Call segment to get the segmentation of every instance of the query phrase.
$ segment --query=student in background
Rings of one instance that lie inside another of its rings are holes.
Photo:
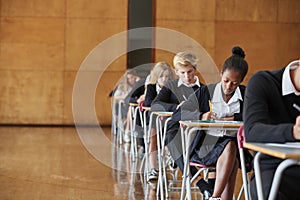
[[[151,105],[151,111],[164,111],[173,112],[179,107],[181,103],[185,101],[187,97],[200,87],[202,85],[199,80],[197,76],[195,75],[197,66],[197,59],[195,55],[191,53],[187,52],[179,52],[174,56],[173,60],[173,64],[175,68],[175,74],[180,78],[168,81],[153,101]],[[166,144],[173,139],[174,135],[166,135]],[[173,151],[173,148],[168,150]],[[171,162],[171,167],[174,167]],[[174,150],[175,151],[178,149],[174,148]],[[177,145],[181,146],[181,143]],[[180,138],[180,134],[179,135]]]
[[[162,87],[166,84],[168,80],[173,80],[174,78],[174,74],[172,69],[168,63],[164,62],[157,62],[151,71],[150,76],[149,84],[146,85],[146,89],[145,96],[144,106],[149,107],[150,107],[152,102],[157,95],[161,91]],[[150,142],[149,150],[150,156],[149,155],[150,169],[151,169],[148,175],[148,181],[157,179],[157,172],[156,168],[157,164],[156,162],[157,156],[156,158],[157,144],[156,129],[153,127],[151,127]]]
[[[136,81],[131,90],[127,95],[124,100],[124,113],[126,112],[127,114],[125,131],[124,138],[124,142],[130,142],[131,137],[130,134],[130,117],[129,104],[132,103],[139,103],[142,101],[144,101],[144,97],[146,80],[148,78],[141,78],[137,81]],[[140,118],[139,118],[137,120],[138,123],[140,120]],[[136,131],[138,132],[137,129]],[[139,117],[139,114],[138,116]]]
[[[121,108],[120,109],[121,113],[118,113],[120,103],[119,105],[120,100],[125,102],[126,97],[129,95],[133,88],[137,81],[138,82],[140,79],[140,77],[135,69],[130,69],[132,70],[127,70],[125,74],[121,79],[115,89],[110,92],[109,96],[112,97],[113,97],[113,101],[112,105],[113,115],[116,115],[116,119],[118,114],[120,114],[123,121],[126,121],[127,119],[128,107],[125,103],[121,104]],[[117,128],[121,128],[122,129],[123,128],[119,127]]]
[[[262,71],[257,73],[252,76],[248,83],[245,95],[244,116],[245,136],[247,142],[280,143],[300,141],[300,112],[292,106],[295,104],[300,106],[300,60],[295,60],[286,67],[284,68],[272,71]],[[281,183],[279,189],[276,199],[283,200],[292,200],[299,199],[300,193],[299,187],[300,183],[300,166],[293,166],[286,169],[281,179]],[[261,158],[261,171],[263,175],[263,183],[264,199],[268,198],[268,196],[276,168],[282,160],[270,156],[264,155]],[[256,184],[253,176],[250,188],[252,199],[257,199]]]
[[[162,88],[160,92],[157,96],[153,101],[151,105],[151,111],[165,111],[174,112],[178,108],[180,104],[187,99],[187,97],[200,87],[203,84],[199,82],[197,75],[196,77],[197,59],[194,54],[187,52],[179,52],[174,56],[173,62],[175,69],[175,74],[180,78],[170,81],[168,81],[166,85]]]
[[[243,49],[237,46],[232,49],[232,55],[224,63],[221,72],[221,81],[217,83],[201,87],[185,101],[179,109],[172,115],[172,122],[168,128],[167,134],[171,135],[178,134],[179,125],[178,121],[181,120],[229,120],[242,121],[243,99],[245,88],[241,83],[246,75],[248,70],[248,63],[244,60],[245,54]],[[216,166],[215,181],[212,177],[207,184],[202,178],[197,183],[205,199],[232,199],[234,191],[236,176],[239,164],[238,164],[236,140],[236,131],[227,131],[221,129],[215,130],[202,131],[196,134],[191,146],[190,161],[196,162],[210,166]],[[184,163],[183,162],[182,154],[172,154],[181,170],[183,170]],[[191,167],[191,174],[194,175],[197,171],[195,167]],[[172,140],[167,147],[173,149],[169,146],[176,144]],[[213,108],[208,104],[210,100]],[[222,137],[217,137],[220,135],[225,135]]]
[[[136,73],[136,70],[132,69],[133,70],[128,70],[125,75],[125,78],[118,84],[114,90],[110,92],[109,96],[113,96],[115,99],[120,100],[124,100],[129,93],[132,89],[136,82],[140,80],[140,76]]]

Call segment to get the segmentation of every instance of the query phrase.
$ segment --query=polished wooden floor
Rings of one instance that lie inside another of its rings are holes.
[[[156,199],[155,190],[155,184],[144,184],[143,177],[139,172],[141,161],[139,157],[135,163],[131,162],[128,151],[130,144],[117,145],[115,139],[111,133],[110,127],[102,128],[104,133],[96,140],[87,133],[80,133],[73,127],[31,127],[9,126],[2,126],[0,129],[0,180],[1,184],[0,191],[0,199],[33,199],[51,199],[55,200],[66,199],[85,199],[89,200],[104,199]],[[179,192],[171,191],[169,199],[179,199]],[[201,195],[198,191],[194,191],[193,196],[197,199],[201,199]],[[103,146],[103,142],[111,144]],[[101,152],[99,156],[95,151]],[[86,127],[85,129],[94,129]]]

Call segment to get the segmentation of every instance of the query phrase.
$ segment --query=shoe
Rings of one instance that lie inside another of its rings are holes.
[[[210,200],[208,199],[212,196],[213,190],[209,184],[203,179],[200,179],[196,184],[199,188],[203,196],[203,199],[206,200]]]
[[[173,160],[174,161],[170,162],[169,166],[172,171],[175,171],[178,167],[175,161]]]
[[[129,143],[131,140],[131,135],[129,130],[126,130],[124,136],[124,142]]]
[[[172,156],[171,156],[169,153],[167,157],[168,163],[170,170],[175,171],[177,168],[178,167]]]
[[[223,200],[219,197],[210,197],[209,200]]]
[[[212,196],[211,198],[212,194],[207,190],[204,190],[203,195],[203,199],[206,200],[211,200]]]
[[[158,173],[156,169],[152,168],[148,174],[148,180],[146,181],[157,180],[158,176],[157,178],[158,174]]]

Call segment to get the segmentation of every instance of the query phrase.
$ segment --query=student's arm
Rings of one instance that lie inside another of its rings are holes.
[[[144,85],[140,85],[139,87],[133,89],[133,91],[130,97],[130,103],[137,103],[137,99],[144,94],[145,88],[145,86]]]
[[[232,120],[237,121],[243,121],[243,117],[244,103],[245,93],[246,87],[244,85],[240,85],[239,87],[243,101],[239,100],[240,106],[240,112],[238,113],[234,113],[233,118]]]
[[[150,107],[151,105],[151,104],[157,95],[156,89],[156,85],[154,84],[149,84],[147,87],[145,98],[145,105],[146,107]]]
[[[178,104],[179,103],[172,103],[171,98],[172,92],[170,88],[169,90],[169,87],[164,86],[156,97],[153,101],[151,105],[151,111],[175,111]]]
[[[202,86],[192,94],[188,97],[187,101],[184,102],[181,107],[174,112],[172,118],[174,121],[185,120],[199,120],[203,114],[209,112],[209,93],[206,86]]]
[[[130,92],[127,95],[125,99],[125,104],[133,103],[137,103],[137,99],[143,94],[144,94],[145,87],[144,85],[145,83],[145,79],[140,79],[142,80],[137,81],[134,85]]]
[[[281,87],[281,82],[276,80],[272,75],[268,75],[266,72],[253,75],[251,79],[248,82],[244,100],[244,119],[246,142],[275,142],[282,143],[291,141],[295,141],[293,134],[293,126],[294,124],[290,122],[290,118],[286,110],[286,106],[282,100]]]

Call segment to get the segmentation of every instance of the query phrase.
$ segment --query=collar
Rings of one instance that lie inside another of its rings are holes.
[[[218,84],[217,82],[214,92],[212,102],[222,102],[224,101],[222,96],[221,87],[221,82],[219,82]],[[241,92],[239,87],[237,87],[237,88],[234,93],[234,94],[231,98],[228,103],[229,105],[231,102],[235,102],[239,100],[243,101],[243,96],[242,98]]]
[[[178,81],[178,82],[177,86],[180,87],[181,85],[185,85],[187,87],[192,87],[196,85],[199,87],[201,86],[199,80],[197,76],[194,76],[195,82],[195,83],[187,85],[188,84],[184,83],[180,78]]]
[[[293,93],[297,95],[298,96],[300,95],[300,91],[297,91],[294,86],[291,80],[290,75],[290,71],[295,69],[299,66],[292,66],[293,64],[294,63],[290,63],[285,69],[282,77],[282,94],[283,96],[288,95]]]
[[[159,93],[161,89],[161,88],[157,82],[156,85],[156,91],[158,95]]]

